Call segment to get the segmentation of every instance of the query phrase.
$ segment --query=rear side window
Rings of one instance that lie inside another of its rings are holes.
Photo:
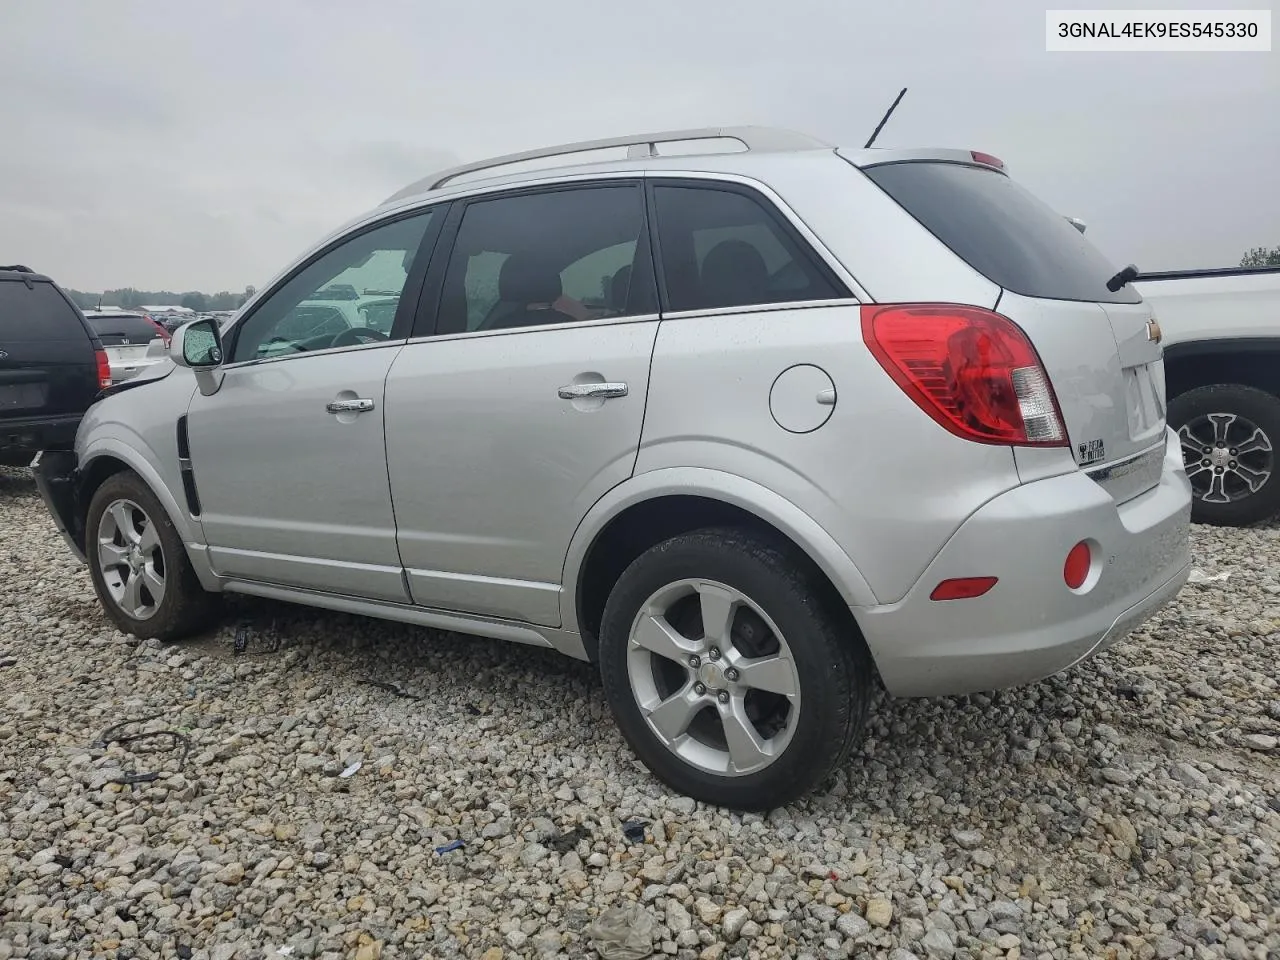
[[[11,342],[56,339],[88,339],[75,309],[50,282],[34,281],[30,290],[22,281],[0,281],[0,342]]]
[[[125,339],[134,344],[145,343],[161,335],[156,325],[142,316],[123,314],[116,316],[89,316],[90,326],[104,343],[118,344]]]
[[[865,174],[944,244],[983,276],[1013,293],[1036,298],[1075,301],[1137,303],[1142,298],[1130,284],[1113,294],[1105,284],[1118,270],[1069,221],[1004,174],[986,168],[946,162],[906,161],[867,168]]]
[[[509,195],[469,201],[463,213],[442,285],[437,332],[445,334],[509,329],[657,313],[657,304],[647,238],[642,188],[637,184],[612,184]]]
[[[829,299],[849,296],[819,264],[816,258],[774,212],[749,194],[719,187],[661,185],[654,188],[660,250],[669,310],[675,311]]]

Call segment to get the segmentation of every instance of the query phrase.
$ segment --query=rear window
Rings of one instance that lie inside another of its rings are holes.
[[[1007,176],[990,169],[957,163],[906,161],[865,168],[864,173],[945,245],[988,279],[1016,294],[1046,299],[1137,304],[1142,299],[1131,284],[1112,294],[1105,284],[1118,270],[1070,222]]]
[[[46,281],[34,281],[30,290],[22,280],[10,281],[0,280],[0,343],[52,339],[88,339],[75,309],[52,284]]]
[[[132,343],[146,343],[160,335],[154,323],[139,315],[121,314],[117,315],[89,316],[89,322],[91,327],[106,344],[109,338],[112,343],[118,343],[120,339],[127,339]]]

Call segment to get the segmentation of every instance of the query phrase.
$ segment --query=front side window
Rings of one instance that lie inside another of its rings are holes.
[[[473,201],[465,208],[444,279],[436,332],[443,334],[495,330],[644,314],[657,312],[646,234],[642,188],[628,184],[574,188]]]
[[[849,295],[819,267],[812,254],[763,203],[742,192],[713,187],[660,185],[654,189],[658,235],[669,309],[673,311],[722,308],[760,304],[832,299]]]
[[[434,213],[430,211],[387,223],[357,235],[333,248],[295,274],[240,323],[235,338],[230,362],[240,362],[389,339],[398,302],[410,269]]]

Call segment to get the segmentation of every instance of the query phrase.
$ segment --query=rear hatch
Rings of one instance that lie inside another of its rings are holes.
[[[49,279],[35,274],[0,269],[0,431],[5,421],[78,415],[89,407],[100,389],[94,345],[77,309]]]
[[[149,347],[153,340],[160,338],[160,328],[151,320],[142,314],[118,313],[87,313],[90,325],[106,350],[111,367],[113,380],[125,379],[134,375],[145,365],[155,361],[149,358]]]
[[[1076,461],[1120,501],[1156,486],[1161,475],[1165,438],[1165,396],[1162,351],[1149,307],[1131,284],[1111,292],[1106,284],[1117,270],[1075,226],[991,164],[929,159],[909,159],[862,165],[865,174],[962,260],[1003,289],[996,310],[1018,324],[1031,339],[1053,384]]]

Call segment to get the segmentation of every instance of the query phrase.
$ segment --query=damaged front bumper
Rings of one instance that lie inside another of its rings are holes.
[[[84,539],[79,507],[79,475],[76,455],[73,451],[61,450],[41,450],[30,465],[39,492],[59,531],[75,555],[83,562],[87,562],[83,544]]]

